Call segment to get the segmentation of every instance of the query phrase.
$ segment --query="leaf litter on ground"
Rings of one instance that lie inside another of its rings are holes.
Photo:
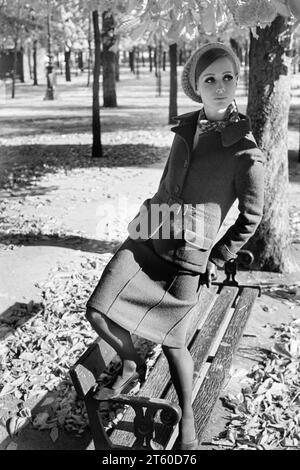
[[[282,324],[274,329],[274,342],[270,350],[264,352],[263,360],[252,368],[247,375],[241,382],[241,391],[236,395],[228,394],[222,398],[223,405],[229,410],[230,414],[225,431],[212,441],[213,445],[236,450],[249,449],[267,450],[276,449],[300,449],[300,323],[299,319],[287,324]]]
[[[31,305],[28,310],[25,304],[19,304],[12,315],[8,314],[4,320],[0,320],[0,329],[9,325],[10,329],[2,341],[0,351],[0,398],[11,397],[17,401],[19,409],[11,411],[5,422],[11,436],[17,435],[29,421],[35,429],[48,431],[53,442],[58,439],[60,427],[80,438],[89,426],[84,402],[78,399],[69,375],[69,369],[84,351],[97,337],[84,315],[87,300],[98,281],[105,265],[113,254],[109,254],[82,256],[68,264],[59,264],[51,270],[47,281],[39,286],[43,293],[43,304]],[[145,358],[148,368],[152,367],[162,348],[142,338],[136,338],[136,346],[141,356]],[[113,404],[111,407],[103,409],[103,419],[106,429],[110,429],[117,424],[125,409]],[[98,379],[99,386],[106,385],[114,379],[120,370],[121,361],[116,358]],[[27,413],[24,417],[24,410],[31,399],[37,396],[42,398],[33,416]],[[26,316],[20,323],[20,313]]]

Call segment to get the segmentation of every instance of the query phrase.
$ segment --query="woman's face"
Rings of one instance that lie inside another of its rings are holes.
[[[200,74],[197,84],[197,91],[200,95],[203,103],[206,114],[209,119],[220,118],[220,114],[223,110],[225,112],[230,103],[233,101],[235,95],[237,84],[237,78],[232,61],[227,56],[216,60]]]

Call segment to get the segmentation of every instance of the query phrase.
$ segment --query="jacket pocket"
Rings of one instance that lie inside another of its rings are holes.
[[[184,229],[183,233],[183,237],[186,243],[187,247],[190,247],[196,249],[202,250],[206,250],[210,249],[213,244],[214,240],[211,238],[188,229]]]
[[[140,207],[139,211],[135,217],[130,221],[127,227],[127,230],[129,234],[129,237],[135,241],[140,242],[146,241],[150,236],[148,228],[149,227],[148,222],[149,222],[150,204],[151,198],[147,198]]]
[[[151,205],[155,204],[159,205],[163,202],[160,196],[156,193],[152,198],[147,198],[142,204],[137,214],[128,225],[127,228],[130,238],[138,242],[142,242],[147,240],[156,234],[159,229],[162,225],[164,221],[164,216],[161,221],[157,221],[157,224],[153,224],[153,220],[155,220],[151,214]]]

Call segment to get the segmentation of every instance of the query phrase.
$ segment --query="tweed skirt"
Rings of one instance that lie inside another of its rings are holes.
[[[137,242],[128,237],[118,249],[106,266],[98,283],[86,306],[95,309],[130,332],[156,343],[172,347],[183,347],[186,342],[186,336],[189,325],[190,314],[193,308],[198,303],[201,283],[201,275],[183,269],[179,266],[165,260],[154,252],[151,239]]]

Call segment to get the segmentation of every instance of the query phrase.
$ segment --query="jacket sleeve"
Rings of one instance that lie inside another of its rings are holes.
[[[161,177],[160,180],[158,187],[160,187],[160,186],[167,175],[169,168],[171,157],[174,150],[174,148],[176,145],[176,141],[178,137],[175,134],[175,136],[172,143],[169,153],[169,155],[165,164],[165,166]]]
[[[209,259],[211,261],[219,267],[223,267],[226,261],[237,257],[237,253],[255,232],[262,218],[263,213],[264,195],[264,162],[262,152],[256,148],[254,152],[244,153],[237,156],[238,160],[234,180],[236,195],[238,199],[238,203],[239,215],[235,222],[226,232],[223,236],[213,247],[210,254]]]

